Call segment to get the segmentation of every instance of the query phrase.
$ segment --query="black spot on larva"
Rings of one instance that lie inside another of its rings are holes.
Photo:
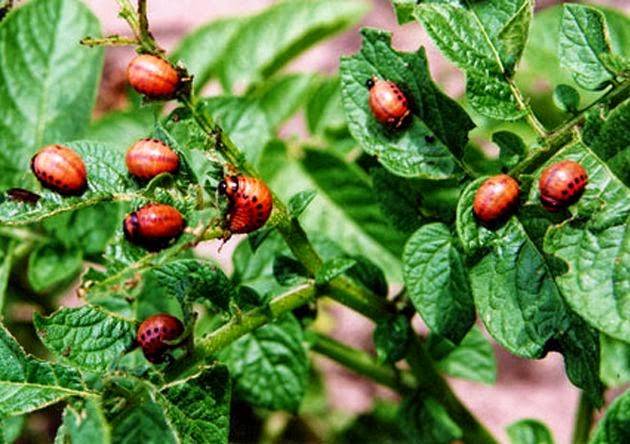
[[[580,183],[580,179],[581,178],[577,177],[574,179],[575,184],[579,184]]]
[[[562,194],[566,196],[568,193],[568,192],[565,188],[562,192]]]
[[[159,331],[158,327],[154,327],[153,330],[154,333],[157,333]]]
[[[252,202],[255,202],[253,203],[257,202],[257,197],[255,196],[252,197]]]
[[[572,183],[571,181],[568,185],[570,189],[573,189],[574,187],[573,181]]]
[[[262,203],[259,203],[259,205],[258,203],[256,207],[259,209],[262,209],[263,207]]]
[[[584,175],[582,175],[580,176],[582,180],[586,180],[586,176]]]
[[[242,196],[244,200],[247,200],[248,198],[248,196],[244,194]]]

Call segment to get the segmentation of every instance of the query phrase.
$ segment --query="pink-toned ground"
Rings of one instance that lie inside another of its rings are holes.
[[[503,442],[507,442],[505,427],[514,421],[525,418],[537,418],[548,424],[558,444],[569,443],[579,392],[569,384],[564,373],[561,356],[553,353],[543,360],[529,361],[516,358],[496,347],[499,366],[499,377],[496,386],[487,386],[460,380],[451,380],[453,387],[462,400]],[[172,48],[181,36],[205,22],[221,17],[244,14],[257,11],[274,2],[269,0],[151,0],[149,4],[151,28],[164,47]],[[412,50],[421,45],[426,46],[432,73],[448,94],[456,96],[464,92],[463,76],[444,60],[418,25],[397,26],[389,2],[384,0],[371,0],[372,10],[360,24],[392,30],[394,44],[398,49]],[[322,358],[317,361],[326,373],[328,390],[332,405],[337,408],[360,412],[369,410],[373,397],[387,392],[383,389],[365,382],[342,368]],[[288,68],[293,71],[317,71],[332,73],[336,71],[340,55],[353,53],[361,46],[358,32],[351,31],[309,51]],[[333,333],[339,339],[350,344],[370,349],[373,326],[369,321],[339,306],[331,309],[337,321]],[[116,88],[124,77],[124,67],[133,54],[130,49],[115,49],[107,52],[104,87],[98,104],[105,109],[118,106],[111,98],[112,88]],[[86,0],[100,19],[106,34],[126,34],[128,30],[125,23],[117,17],[115,0]],[[601,0],[594,3],[630,9],[628,0]],[[231,241],[222,251],[221,263],[227,264],[235,241]],[[294,123],[283,131],[283,135],[300,131],[300,123]],[[204,251],[216,254],[216,246],[206,245]],[[539,1],[538,6],[558,3],[553,1]]]

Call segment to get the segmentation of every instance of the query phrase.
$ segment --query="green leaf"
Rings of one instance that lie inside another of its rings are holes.
[[[431,331],[447,338],[456,344],[460,342],[474,323],[475,319],[475,310],[467,277],[462,258],[454,244],[454,240],[447,226],[439,223],[432,223],[422,227],[411,236],[406,245],[403,255],[403,274],[409,296],[415,307]]]
[[[630,390],[626,390],[623,394],[618,397],[608,409],[605,415],[600,421],[596,429],[590,444],[608,444],[629,442],[630,438],[630,428],[627,427],[630,420]]]
[[[546,260],[514,215],[501,227],[493,231],[478,225],[472,211],[472,204],[476,190],[487,178],[483,177],[474,181],[464,190],[458,206],[457,229],[461,241],[469,254],[478,252],[480,256],[470,268],[470,280],[476,307],[490,334],[502,345],[516,355],[529,358],[540,357],[544,352],[547,341],[563,330],[566,323],[566,309]]]
[[[421,212],[420,204],[422,197],[422,189],[413,182],[394,175],[382,168],[374,168],[370,172],[375,193],[381,207],[382,213],[395,228],[400,231],[406,233],[412,233],[422,225],[424,218]]]
[[[2,315],[4,309],[6,296],[10,274],[13,262],[13,255],[14,249],[17,245],[17,241],[11,241],[3,242],[3,239],[0,239],[0,315]]]
[[[384,363],[394,363],[402,359],[405,355],[413,334],[406,316],[398,315],[387,319],[378,323],[374,331],[374,344],[379,362]]]
[[[561,66],[572,72],[575,80],[581,87],[590,90],[602,89],[613,77],[612,73],[608,71],[605,64],[602,60],[602,55],[611,52],[605,16],[599,11],[589,6],[573,4],[565,4],[563,13],[559,46],[559,55]]]
[[[396,14],[397,22],[401,25],[409,22],[414,21],[413,12],[417,4],[419,3],[418,0],[392,0],[392,5]]]
[[[547,427],[542,423],[536,420],[526,419],[510,424],[507,428],[507,432],[511,442],[511,444],[554,444],[554,442],[551,434]]]
[[[61,361],[85,369],[102,372],[106,370],[134,344],[136,327],[132,322],[92,306],[85,306],[78,308],[62,308],[46,318],[36,313],[34,319],[34,325],[40,338],[46,347]]]
[[[306,104],[312,95],[315,83],[315,76],[307,74],[289,74],[266,82],[259,88],[250,94],[249,97],[256,101],[265,114],[270,127],[277,131],[280,125],[296,113],[300,108]]]
[[[508,168],[514,167],[526,154],[526,147],[522,139],[517,135],[508,131],[499,131],[492,134],[492,142],[499,146],[500,150],[500,154],[499,158],[502,165]]]
[[[96,205],[102,202],[124,197],[128,198],[136,192],[137,186],[126,174],[126,168],[123,155],[119,155],[111,146],[99,142],[79,141],[66,144],[83,157],[88,170],[88,189],[81,197],[64,197],[49,190],[44,190],[37,192],[41,197],[36,204],[25,203],[9,200],[1,201],[5,197],[0,197],[0,223],[8,225],[23,225],[40,221],[62,213]]]
[[[155,443],[174,444],[179,443],[172,429],[168,423],[163,409],[156,400],[155,388],[146,382],[131,378],[117,377],[111,380],[107,381],[102,393],[102,397],[107,419],[112,431],[112,443],[128,444],[139,443]]]
[[[219,444],[228,442],[231,391],[230,376],[225,366],[220,365],[204,368],[200,373],[164,386],[161,390],[162,397],[158,398],[158,402],[162,404],[169,422],[173,427],[178,438],[178,442],[206,444]]]
[[[0,425],[2,432],[0,435],[0,443],[4,438],[4,443],[11,444],[17,440],[21,434],[25,421],[25,416],[14,416],[1,420],[0,421]]]
[[[92,123],[82,135],[87,140],[102,142],[114,147],[114,151],[120,155],[124,155],[128,147],[138,140],[145,137],[151,133],[158,112],[155,106],[141,106],[143,107],[127,110],[110,112]]]
[[[414,15],[422,24],[432,39],[444,55],[467,74],[467,99],[474,109],[485,116],[500,120],[516,120],[522,117],[525,112],[518,103],[506,78],[511,76],[514,67],[519,59],[525,44],[533,7],[531,0],[508,0],[500,2],[475,2],[467,9],[452,4],[436,3],[423,3],[416,8]]]
[[[600,333],[601,364],[600,367],[600,376],[602,381],[609,387],[616,387],[621,386],[630,382],[630,344],[615,339]]]
[[[407,444],[411,442],[405,435],[398,420],[396,405],[377,398],[372,411],[357,416],[352,423],[338,435],[334,441],[338,444],[354,444],[364,442],[373,442],[381,444]]]
[[[598,408],[603,405],[603,392],[604,388],[600,380],[599,372],[600,368],[600,346],[598,333],[587,325],[582,319],[571,313],[569,317],[569,324],[565,331],[558,338],[561,351],[564,357],[567,376],[574,385],[582,389],[589,398],[591,403]]]
[[[94,394],[86,391],[78,371],[72,368],[39,360],[33,357],[26,355],[24,351],[4,326],[0,325],[0,418],[18,415],[40,409],[71,397],[88,397]]]
[[[316,285],[324,285],[336,277],[344,273],[357,264],[354,259],[341,257],[340,258],[336,258],[324,262],[322,266],[318,271],[315,277]]]
[[[0,136],[3,146],[0,156],[3,173],[0,179],[0,188],[25,185],[22,175],[36,149],[46,144],[76,139],[88,125],[95,99],[103,61],[103,49],[82,47],[79,42],[85,35],[100,35],[99,23],[82,2],[75,0],[35,0],[11,13],[0,25],[0,58],[3,62],[0,77]]]
[[[198,93],[208,81],[219,74],[219,68],[221,60],[234,36],[242,29],[243,24],[247,23],[247,19],[232,17],[208,23],[195,30],[182,39],[170,58],[175,61],[182,61],[188,70],[194,77],[194,91]]]
[[[411,442],[419,444],[424,443],[448,444],[457,439],[461,439],[463,434],[460,428],[449,416],[444,407],[433,398],[426,396],[421,393],[418,393],[408,398],[401,403],[399,413],[399,420],[402,424],[401,428]]]
[[[308,377],[309,363],[305,348],[303,331],[298,321],[291,315],[285,315],[277,320],[258,329],[234,342],[220,354],[221,360],[226,363],[235,382],[235,389],[237,396],[255,406],[275,410],[297,411],[304,395]]]
[[[44,229],[62,243],[65,248],[79,247],[87,255],[95,255],[103,252],[110,239],[119,231],[122,218],[121,206],[115,203],[104,202],[75,212],[67,212],[45,220],[43,224]]]
[[[49,294],[69,284],[72,280],[78,276],[82,269],[83,261],[82,252],[75,248],[68,250],[63,249],[53,245],[43,245],[34,251],[29,257],[27,273],[27,277],[29,285],[34,292],[38,294]]]
[[[617,175],[627,186],[630,186],[630,132],[627,130],[630,125],[630,98],[619,105],[609,114],[599,130],[593,141],[588,143],[593,150],[602,160],[606,161],[613,173]]]
[[[309,273],[302,263],[291,257],[284,255],[277,255],[274,261],[273,268],[273,274],[278,283],[283,286],[289,287],[298,285],[304,283],[308,277]]]
[[[560,160],[568,159],[578,162],[587,170],[589,178],[584,194],[570,209],[580,216],[551,227],[547,232],[544,242],[545,252],[556,257],[566,265],[566,273],[557,274],[555,280],[565,299],[574,311],[595,328],[613,337],[626,341],[630,338],[630,292],[623,292],[622,287],[614,287],[616,280],[623,278],[630,256],[626,253],[630,247],[630,236],[625,235],[630,215],[630,192],[590,150],[579,142],[562,149],[535,173],[536,182],[543,168]],[[530,202],[538,203],[538,187],[531,187]],[[621,272],[616,279],[615,272]]]
[[[182,305],[188,305],[194,302],[208,301],[214,306],[227,312],[230,303],[235,297],[235,290],[226,275],[219,267],[208,262],[195,259],[180,259],[152,269],[153,275],[157,278],[157,282],[170,294],[176,297]]]
[[[341,94],[341,85],[339,77],[318,77],[318,82],[307,104],[305,112],[305,116],[309,132],[313,135],[318,135],[326,137],[333,136],[343,136],[348,135],[346,118],[343,109]]]
[[[436,335],[430,335],[428,345],[429,351],[434,359],[439,370],[449,376],[489,384],[495,384],[497,376],[497,363],[492,346],[477,326],[473,326],[463,339],[460,344],[456,345],[449,341]]]
[[[199,104],[200,112],[211,117],[230,137],[243,152],[247,160],[255,164],[258,163],[262,150],[272,137],[272,129],[268,122],[265,114],[259,104],[249,99],[230,96],[208,98]]]
[[[407,177],[419,177],[431,179],[445,179],[461,174],[457,159],[462,157],[463,148],[468,139],[468,133],[475,125],[459,105],[440,91],[430,78],[425,51],[422,47],[417,53],[402,53],[391,49],[391,33],[367,28],[362,30],[363,44],[360,52],[351,57],[342,57],[340,70],[343,102],[351,134],[368,154],[375,155],[383,166],[396,175]],[[364,83],[374,76],[395,82],[405,93],[410,101],[413,116],[404,128],[388,129],[375,119],[368,105],[369,91]]]
[[[297,219],[306,209],[316,196],[316,192],[312,190],[305,190],[295,194],[288,200],[287,205],[289,211],[292,217]]]
[[[111,431],[103,413],[102,406],[95,400],[90,399],[82,402],[74,402],[66,406],[62,419],[62,427],[58,433],[55,442],[81,443],[102,444],[107,444],[111,443]],[[63,430],[63,436],[59,437],[59,433]]]
[[[396,282],[401,282],[399,257],[404,244],[404,234],[392,230],[388,222],[382,214],[369,182],[369,178],[357,167],[346,163],[333,154],[306,148],[300,161],[288,159],[286,151],[280,155],[285,156],[280,168],[276,168],[273,178],[266,177],[270,187],[278,192],[281,198],[287,199],[294,193],[306,190],[313,190],[318,194],[311,204],[301,216],[301,223],[308,233],[318,233],[330,239],[334,239],[342,249],[370,258],[381,268],[386,270],[388,278]],[[267,162],[265,156],[262,163]]]
[[[323,0],[294,0],[279,3],[248,19],[229,42],[226,51],[222,54],[219,68],[221,81],[226,89],[233,90],[235,86],[245,87],[265,79],[279,70],[290,60],[321,40],[355,24],[365,12],[364,4],[355,1]]]

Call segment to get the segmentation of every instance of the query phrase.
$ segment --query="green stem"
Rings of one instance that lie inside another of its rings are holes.
[[[463,442],[473,444],[497,444],[495,439],[459,400],[445,380],[438,372],[433,363],[424,346],[416,336],[407,356],[407,360],[418,383],[419,389],[427,393],[437,400],[446,409],[450,416],[461,428],[463,432]]]
[[[379,364],[372,356],[365,352],[350,347],[320,333],[311,332],[311,336],[314,342],[311,347],[312,351],[323,355],[335,361],[361,375],[363,375],[380,384],[404,394],[414,390],[415,386],[415,382],[413,376],[407,372],[401,372],[393,367],[389,367]]]
[[[584,392],[580,394],[578,409],[576,414],[572,440],[572,444],[586,444],[588,441],[593,422],[594,407]]]
[[[134,38],[129,38],[116,35],[112,35],[107,37],[102,38],[98,38],[86,37],[81,40],[79,44],[90,47],[103,46],[126,46],[137,45],[138,41]]]
[[[550,133],[543,140],[543,142],[539,148],[531,150],[525,158],[508,173],[513,176],[523,173],[529,172],[544,160],[552,156],[563,147],[574,139],[574,129],[584,124],[587,111],[594,106],[601,104],[605,104],[609,106],[615,106],[630,97],[630,79],[624,81],[618,86],[613,88],[603,96],[585,109],[576,116]]]

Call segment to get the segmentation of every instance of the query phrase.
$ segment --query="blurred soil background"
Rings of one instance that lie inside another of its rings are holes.
[[[498,380],[494,387],[455,379],[450,381],[459,397],[502,442],[508,442],[504,427],[517,420],[527,418],[539,419],[549,425],[558,444],[569,444],[579,393],[566,379],[561,356],[552,352],[544,359],[536,361],[523,360],[512,356],[499,347],[495,347],[498,363]],[[149,5],[151,30],[162,46],[168,50],[174,48],[180,38],[203,23],[219,18],[253,13],[275,3],[271,0],[150,0]],[[464,93],[464,76],[441,56],[424,31],[416,24],[397,26],[389,0],[364,0],[371,3],[371,9],[359,26],[371,26],[393,31],[393,45],[400,50],[412,51],[422,45],[426,47],[432,76],[450,96],[458,97]],[[315,361],[325,376],[326,391],[333,409],[350,412],[368,412],[376,396],[392,397],[391,393],[358,377],[335,364],[322,358]],[[353,53],[360,48],[360,36],[356,28],[308,51],[290,65],[285,71],[335,73],[338,68],[340,55]],[[134,54],[130,48],[108,48],[96,115],[126,107],[125,67]],[[372,325],[370,321],[342,307],[328,303],[328,312],[333,320],[333,336],[348,344],[372,350]],[[105,34],[128,34],[127,24],[117,17],[117,8],[115,0],[85,0],[100,20]],[[217,258],[230,271],[230,255],[239,239],[232,239],[222,250],[219,257],[215,243],[202,245],[199,252]],[[305,133],[302,119],[298,117],[286,125],[282,132],[283,137]],[[618,8],[630,12],[630,0],[599,0],[592,3]],[[540,0],[536,3],[539,9],[560,2]],[[217,84],[206,90],[209,94],[221,92]]]

